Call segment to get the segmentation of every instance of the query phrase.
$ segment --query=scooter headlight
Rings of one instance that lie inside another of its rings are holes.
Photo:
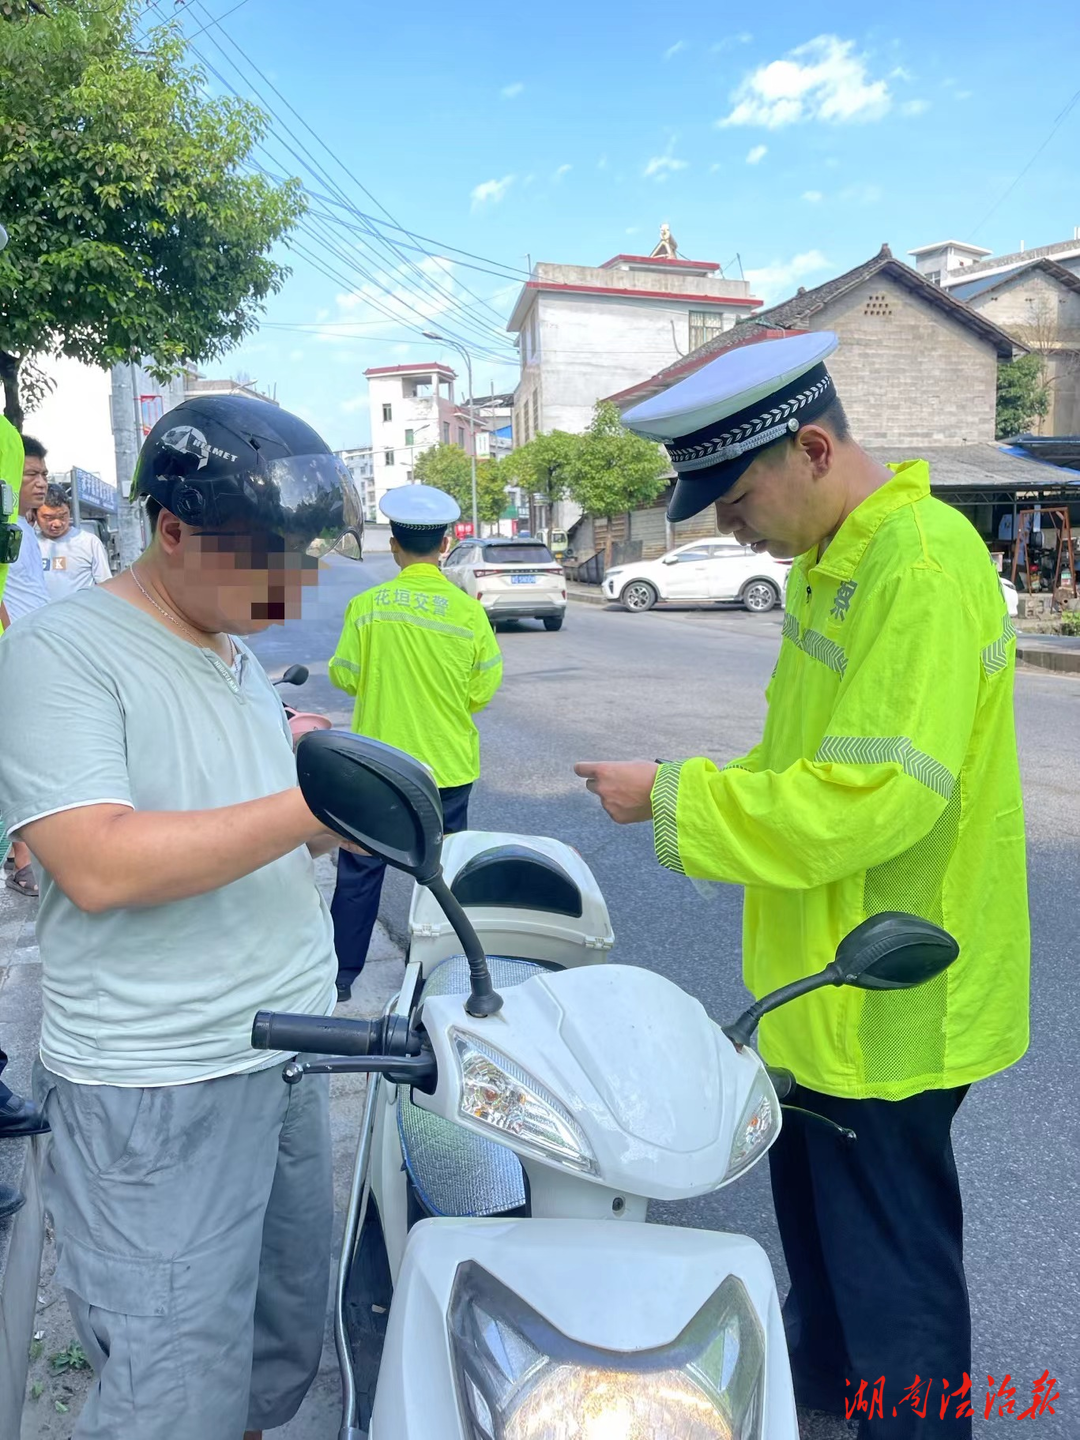
[[[459,1266],[450,1305],[449,1326],[458,1398],[469,1440],[650,1440],[660,1436],[679,1436],[681,1440],[762,1440],[764,1412],[765,1348],[764,1333],[742,1282],[730,1275],[674,1341],[650,1351],[611,1352],[572,1340],[474,1261]]]
[[[780,1132],[781,1116],[779,1101],[767,1075],[762,1068],[756,1076],[733,1139],[728,1166],[723,1183],[727,1183],[750,1167],[765,1153]]]
[[[588,1139],[569,1111],[538,1081],[501,1052],[466,1031],[454,1030],[452,1036],[461,1079],[459,1114],[465,1120],[512,1138],[514,1147],[581,1172],[595,1174],[598,1168],[596,1158]]]

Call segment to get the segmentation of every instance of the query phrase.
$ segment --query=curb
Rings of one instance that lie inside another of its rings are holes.
[[[1080,674],[1080,651],[1034,647],[1018,647],[1016,653],[1017,662],[1024,665],[1063,674]]]
[[[614,603],[607,598],[598,587],[595,592],[571,590],[568,586],[567,593],[567,599],[581,603],[602,606],[610,606],[614,607]]]

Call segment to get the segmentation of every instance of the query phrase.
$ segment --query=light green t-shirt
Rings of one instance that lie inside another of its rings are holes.
[[[24,616],[0,641],[0,709],[6,734],[41,737],[42,743],[0,748],[0,809],[11,829],[64,810],[97,803],[121,804],[148,811],[195,810],[227,806],[283,791],[296,783],[295,761],[281,703],[260,665],[244,645],[240,680],[213,652],[197,649],[110,591],[95,587]],[[149,1086],[190,1082],[265,1066],[270,1056],[249,1046],[252,1020],[259,1009],[326,1014],[333,1009],[335,966],[331,919],[315,883],[313,861],[303,847],[212,893],[158,906],[88,914],[78,909],[45,871],[37,927],[43,970],[42,1059],[50,1070],[75,1082]]]

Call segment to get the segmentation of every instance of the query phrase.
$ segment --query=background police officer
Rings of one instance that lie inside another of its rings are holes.
[[[391,548],[400,572],[396,579],[358,594],[347,607],[341,638],[328,668],[332,683],[356,698],[352,730],[400,748],[425,762],[433,772],[442,797],[445,831],[466,829],[469,793],[479,774],[479,736],[472,717],[489,703],[502,681],[502,658],[484,608],[445,578],[438,563],[447,546],[447,527],[461,515],[457,503],[443,491],[423,485],[407,485],[387,492],[379,506],[391,524]],[[346,1000],[365,961],[378,910],[386,864],[376,858],[341,850],[332,907],[338,965],[338,999]]]
[[[756,997],[825,967],[843,936],[869,914],[904,910],[941,924],[960,941],[960,958],[936,980],[904,993],[826,988],[764,1018],[760,1032],[761,1055],[797,1076],[799,1104],[857,1132],[857,1143],[845,1148],[827,1127],[791,1120],[770,1155],[775,1208],[792,1284],[784,1311],[799,1404],[839,1414],[862,1379],[903,1388],[932,1377],[958,1391],[971,1368],[969,1307],[962,1257],[962,1205],[949,1128],[969,1085],[1016,1062],[1028,1044],[1029,939],[1023,822],[1012,704],[1015,639],[995,571],[968,520],[931,496],[926,462],[883,468],[854,442],[825,364],[836,337],[820,332],[738,349],[622,417],[629,428],[665,442],[678,476],[668,515],[677,522],[715,502],[719,530],[779,558],[798,556],[787,589],[783,633],[762,742],[721,770],[704,758],[661,764],[582,764],[577,769],[617,822],[653,819],[657,859],[688,876],[744,884],[744,978]],[[970,1436],[970,1419],[940,1416],[940,1383],[923,1419],[905,1404],[896,1417],[860,1415],[863,1440],[910,1440],[947,1427],[950,1436]]]

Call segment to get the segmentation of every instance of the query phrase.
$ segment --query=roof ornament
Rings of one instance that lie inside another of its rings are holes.
[[[650,258],[661,258],[674,260],[678,258],[678,246],[667,223],[662,223],[660,230],[660,238],[659,242],[652,252]]]

